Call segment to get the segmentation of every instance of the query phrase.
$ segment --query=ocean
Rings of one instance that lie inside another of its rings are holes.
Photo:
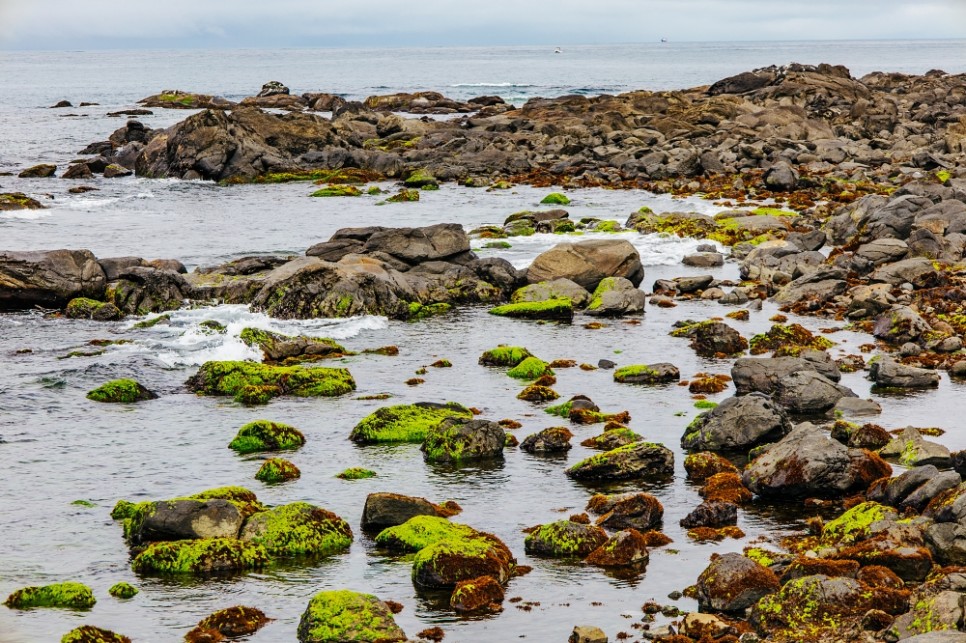
[[[346,439],[355,423],[382,404],[451,400],[482,408],[487,419],[515,418],[520,439],[556,422],[539,408],[515,398],[519,386],[502,372],[477,365],[479,353],[500,343],[523,345],[546,359],[566,358],[593,364],[604,358],[627,364],[673,361],[686,379],[699,372],[727,373],[729,362],[702,358],[666,334],[676,320],[722,314],[719,305],[695,300],[671,309],[650,308],[639,326],[614,321],[597,330],[495,319],[480,307],[410,325],[377,317],[283,323],[234,305],[176,311],[169,325],[137,330],[136,319],[106,323],[46,318],[36,311],[0,315],[0,459],[6,470],[0,486],[0,599],[19,587],[75,579],[93,586],[98,602],[92,611],[0,609],[0,643],[50,642],[83,623],[109,628],[141,641],[176,641],[212,610],[240,604],[258,607],[274,620],[250,641],[291,640],[310,596],[321,589],[355,588],[405,605],[397,620],[410,636],[436,624],[447,630],[447,642],[564,641],[575,624],[599,624],[612,638],[641,620],[640,605],[692,584],[711,556],[800,528],[804,514],[760,503],[740,512],[746,539],[701,544],[690,541],[677,522],[700,501],[696,487],[685,481],[678,439],[697,411],[686,389],[673,386],[647,388],[614,385],[609,371],[559,370],[556,388],[564,398],[586,392],[606,411],[630,410],[632,429],[675,450],[676,480],[656,485],[618,484],[605,491],[648,490],[665,505],[664,530],[675,543],[653,551],[646,572],[625,577],[574,563],[530,558],[523,553],[523,528],[582,512],[594,489],[566,479],[562,470],[592,452],[579,446],[563,457],[542,458],[511,450],[501,465],[448,470],[425,466],[417,445],[357,448]],[[14,173],[42,161],[63,166],[90,142],[104,140],[126,120],[105,116],[164,89],[180,89],[240,100],[275,79],[295,92],[325,91],[351,98],[431,89],[457,99],[496,94],[518,105],[531,98],[694,87],[761,66],[821,62],[846,65],[855,77],[874,71],[966,73],[966,41],[856,42],[665,43],[607,46],[479,48],[0,52],[0,172]],[[191,269],[250,254],[300,254],[341,227],[376,225],[415,226],[454,221],[470,229],[535,206],[546,191],[526,186],[495,192],[446,185],[413,204],[385,207],[370,199],[309,199],[306,183],[221,187],[207,183],[131,178],[85,180],[99,191],[72,196],[71,181],[0,176],[0,192],[25,191],[49,206],[44,210],[0,213],[0,250],[87,248],[100,257],[129,255],[180,259]],[[132,572],[120,526],[108,516],[116,500],[166,499],[224,485],[247,485],[267,504],[308,501],[337,512],[352,524],[356,538],[350,552],[321,561],[217,579],[139,577]],[[465,511],[454,520],[497,534],[533,572],[510,582],[506,595],[532,604],[507,603],[503,613],[489,617],[457,618],[441,596],[415,590],[410,580],[411,560],[383,555],[357,527],[367,493],[388,490],[460,503]],[[182,384],[205,360],[257,358],[238,338],[245,326],[332,337],[354,350],[393,344],[402,348],[399,358],[359,355],[342,359],[360,384],[357,394],[334,400],[280,399],[258,410],[187,393]],[[262,416],[301,427],[309,443],[288,456],[303,470],[300,481],[268,487],[252,479],[260,457],[239,457],[225,447],[239,426]],[[637,208],[717,212],[712,203],[635,191],[585,190],[569,191],[571,219],[589,216],[623,222]],[[952,421],[943,412],[965,391],[945,377],[939,391],[878,399],[891,426],[944,426]],[[679,264],[697,241],[622,232],[640,251],[646,271],[645,290],[657,279],[707,272]],[[134,377],[162,395],[158,400],[127,408],[86,401],[86,391],[122,375]],[[500,250],[473,246],[483,256],[501,256],[522,268],[561,239],[535,234]],[[739,328],[745,337],[768,329],[776,307],[769,303]],[[168,127],[193,112],[159,109],[140,119],[150,128]],[[420,388],[403,384],[425,365],[444,357],[455,365],[452,370],[430,370]],[[854,353],[869,337],[844,331],[832,335],[838,351]],[[348,483],[333,476],[351,465],[379,471],[377,478]],[[143,590],[134,600],[118,601],[106,589],[123,579]],[[846,375],[842,382],[868,398],[869,384],[861,372]],[[88,342],[104,338],[130,340],[97,353]],[[225,334],[205,333],[206,319],[226,324]],[[48,110],[61,99],[98,105]],[[946,435],[949,448],[966,448],[966,436]],[[738,277],[732,262],[714,273],[719,279]],[[355,398],[379,392],[393,395],[387,403]],[[576,429],[575,443],[599,432],[591,427]],[[673,601],[682,610],[696,609],[690,598]],[[816,331],[823,320],[794,319]]]

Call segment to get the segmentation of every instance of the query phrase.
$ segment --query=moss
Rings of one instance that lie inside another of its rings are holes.
[[[137,504],[123,499],[117,501],[110,515],[115,520],[120,520],[130,518],[136,510]]]
[[[121,599],[130,599],[139,593],[139,590],[131,584],[124,582],[119,582],[112,586],[107,592],[112,596]]]
[[[223,499],[229,501],[237,507],[243,516],[249,516],[259,511],[264,510],[264,506],[259,502],[255,493],[241,486],[226,486],[210,489],[188,496],[187,499],[198,500]]]
[[[61,643],[131,643],[131,639],[127,637],[108,630],[88,625],[84,625],[74,629],[64,635],[61,639]]]
[[[472,418],[472,411],[453,402],[442,405],[421,403],[383,407],[366,417],[355,426],[350,435],[350,440],[358,443],[409,442],[417,443],[424,441],[428,431],[449,417],[459,417]]]
[[[172,317],[168,314],[162,314],[162,315],[139,322],[134,325],[134,329],[144,329],[151,328],[157,325],[170,323]]]
[[[556,205],[568,205],[572,202],[567,196],[561,193],[556,192],[546,195],[540,202],[541,204]]]
[[[332,339],[319,337],[290,336],[261,329],[246,327],[241,332],[239,336],[242,342],[249,346],[257,347],[263,350],[267,361],[272,361],[272,356],[276,354],[276,350],[280,344],[287,342],[302,342],[311,344],[311,350],[309,355],[302,355],[286,358],[285,363],[307,359],[332,358],[354,354]]]
[[[417,552],[424,548],[443,540],[461,538],[472,538],[477,534],[476,530],[466,525],[450,522],[444,518],[433,516],[415,516],[402,524],[385,529],[376,536],[375,541],[377,545],[394,551],[409,552]]]
[[[413,302],[409,304],[408,321],[416,321],[448,313],[452,310],[452,306],[447,303],[439,303],[424,305],[417,302]]]
[[[445,359],[440,359],[430,364],[431,367],[436,368],[451,368],[452,364],[449,360]]]
[[[106,403],[124,403],[128,404],[146,400],[155,399],[157,396],[137,382],[130,379],[118,379],[106,383],[88,393],[86,397],[91,400]]]
[[[529,552],[557,557],[583,557],[604,544],[607,540],[606,532],[598,527],[585,527],[575,528],[575,523],[568,520],[560,520],[552,523],[541,525],[525,537],[525,548]]]
[[[369,469],[358,467],[351,467],[338,474],[336,477],[345,480],[356,480],[376,477],[377,473]]]
[[[749,547],[744,550],[743,555],[764,567],[769,567],[775,563],[776,561],[777,554],[761,548],[753,547]]]
[[[364,349],[363,352],[365,354],[373,354],[387,356],[395,356],[399,355],[399,347],[392,345],[387,346],[369,349]]]
[[[347,550],[352,543],[353,535],[350,526],[341,518],[333,513],[304,502],[296,502],[259,513],[249,519],[243,530],[242,538],[247,542],[263,548],[272,557],[327,556]]]
[[[187,383],[190,389],[200,394],[235,396],[239,401],[246,396],[245,387],[275,387],[268,391],[269,396],[292,395],[301,397],[338,396],[356,390],[355,382],[347,369],[337,368],[308,368],[300,366],[275,366],[236,361],[206,362]]]
[[[698,409],[705,410],[716,408],[719,403],[707,400],[699,400],[694,403],[694,407]]]
[[[261,568],[271,561],[264,547],[230,538],[215,538],[211,539],[187,540],[152,543],[134,558],[131,568],[138,573],[173,574],[201,574],[244,571]]]
[[[268,484],[275,484],[300,478],[301,473],[297,466],[287,460],[279,458],[272,458],[263,462],[259,470],[255,475],[255,479]]]
[[[0,193],[0,211],[27,209],[43,209],[44,207],[40,202],[22,193]]]
[[[490,249],[509,249],[513,245],[506,241],[490,241],[483,245],[483,248]]]
[[[374,596],[345,590],[318,592],[311,600],[301,619],[298,629],[298,640],[304,643],[340,643],[350,641],[362,643],[389,643],[406,640],[405,634],[395,623],[388,607]]]
[[[426,189],[427,187],[434,188],[432,187],[438,188],[438,181],[430,172],[424,169],[418,169],[410,174],[405,180],[404,183],[405,187],[410,188],[419,188]]]
[[[863,502],[850,509],[834,520],[826,524],[822,531],[821,539],[823,543],[845,545],[852,544],[869,535],[871,526],[874,522],[885,519],[887,509],[878,503],[872,502]]]
[[[65,316],[72,319],[92,319],[97,312],[109,304],[89,298],[80,297],[70,300],[65,309]]]
[[[484,352],[480,357],[478,363],[487,366],[514,367],[533,355],[526,348],[517,346],[499,346]]]
[[[418,202],[420,199],[420,192],[415,189],[403,189],[398,193],[386,199],[386,202],[391,203],[399,203]]]
[[[557,298],[543,301],[511,303],[495,307],[488,312],[491,314],[504,317],[528,319],[541,319],[565,321],[571,321],[573,317],[573,304],[569,298]]]
[[[552,375],[554,374],[547,363],[536,357],[531,356],[525,359],[507,372],[510,377],[523,380],[531,381],[545,375]]]
[[[660,376],[660,373],[648,365],[630,365],[615,369],[613,377],[615,382],[623,383],[631,379],[638,383],[658,383],[664,381]]]
[[[532,384],[526,388],[517,395],[517,399],[540,403],[554,400],[559,398],[559,394],[550,387],[536,384]]]
[[[314,197],[356,197],[361,196],[362,192],[359,188],[351,185],[333,185],[315,191],[309,196]]]
[[[936,172],[935,176],[938,182],[945,184],[947,182],[952,178],[952,174],[947,170],[943,169]]]
[[[771,207],[758,207],[751,211],[750,214],[756,216],[768,216],[791,217],[798,216],[798,213],[794,211]]]
[[[596,224],[593,230],[597,232],[616,233],[622,232],[624,231],[619,222],[612,220],[602,220]]]
[[[512,567],[512,555],[503,543],[494,537],[477,531],[473,536],[459,536],[443,539],[419,550],[413,558],[412,579],[417,586],[436,588],[453,588],[461,581],[470,580],[483,576],[491,576],[502,582],[508,580]]]
[[[304,445],[305,437],[299,430],[291,426],[266,420],[256,420],[241,427],[236,436],[227,446],[241,454],[296,449]]]
[[[70,504],[74,506],[79,506],[87,508],[93,508],[97,506],[96,504],[87,500],[79,499],[71,502]]]
[[[581,446],[594,449],[609,451],[628,444],[641,441],[644,438],[632,430],[626,427],[605,430],[602,434],[589,438],[581,442]]]
[[[65,582],[41,586],[25,587],[10,594],[4,603],[8,607],[15,609],[24,609],[36,607],[54,607],[86,610],[95,606],[96,600],[90,588],[80,583],[74,582]]]
[[[814,335],[799,324],[783,325],[776,324],[766,333],[754,335],[750,341],[750,352],[755,355],[775,351],[775,356],[799,356],[802,351],[810,349],[825,350],[835,345],[832,341],[824,337]]]

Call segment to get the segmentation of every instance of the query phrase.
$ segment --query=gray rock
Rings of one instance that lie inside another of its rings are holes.
[[[912,608],[909,612],[897,617],[889,631],[898,634],[899,640],[908,641],[923,640],[919,637],[937,633],[931,630],[958,630],[963,622],[964,614],[964,596],[961,592],[949,591],[944,591],[932,596],[923,597],[919,600],[909,600]],[[940,641],[958,640],[944,638]]]
[[[29,252],[0,251],[0,310],[28,309],[37,306],[52,308],[62,308],[74,297],[103,298],[106,282],[104,272],[92,253],[86,250],[54,250]]]
[[[798,371],[814,371],[834,382],[838,382],[842,377],[837,365],[827,353],[822,351],[803,351],[799,357],[756,358],[739,358],[732,367],[731,374],[738,396],[753,392],[759,392],[771,395],[776,391],[781,380]]]
[[[926,543],[937,562],[943,565],[966,565],[966,526],[958,523],[936,523],[928,526],[925,531]]]
[[[446,260],[469,251],[470,247],[469,239],[461,225],[454,223],[445,223],[419,228],[395,228],[378,231],[372,234],[365,243],[365,253],[383,252],[410,264],[439,260]]]
[[[886,388],[934,388],[939,386],[940,376],[936,371],[906,365],[887,358],[872,363],[870,370],[869,377],[875,382],[876,386]]]
[[[527,279],[529,283],[538,283],[542,281],[551,281],[558,278],[568,278],[588,290],[594,290],[604,277],[623,277],[629,280],[635,287],[640,285],[644,277],[644,270],[637,250],[626,240],[601,239],[584,241],[576,243],[562,243],[539,255],[527,269]]]
[[[703,290],[710,286],[714,280],[713,275],[700,275],[674,278],[673,282],[677,291],[681,293],[691,293]]]
[[[915,311],[907,306],[901,305],[895,305],[876,319],[872,332],[875,337],[900,345],[909,342],[919,342],[923,335],[931,330],[931,326]]]
[[[696,584],[697,599],[701,608],[727,612],[738,612],[754,605],[765,595],[778,591],[780,586],[777,577],[769,570],[751,559],[736,553],[726,553],[711,561],[710,565],[701,573]]]
[[[833,414],[841,413],[843,417],[861,417],[877,415],[881,413],[881,406],[876,402],[870,399],[862,399],[855,397],[842,397],[832,409]]]
[[[674,462],[673,451],[660,444],[645,442],[637,442],[597,455],[577,463],[566,470],[567,476],[579,480],[633,480],[665,477],[673,474]]]
[[[895,477],[889,479],[886,484],[881,485],[869,490],[867,496],[869,500],[896,507],[903,503],[908,496],[941,474],[935,466],[930,464],[918,466],[910,469]]]
[[[834,268],[825,268],[799,277],[784,287],[775,294],[774,299],[782,304],[793,304],[806,300],[818,303],[824,303],[845,292],[848,286],[845,280],[846,275],[845,271]]]
[[[363,529],[372,530],[378,530],[402,524],[416,516],[439,516],[438,507],[424,498],[407,496],[401,494],[381,492],[369,494],[366,499],[361,522]]]
[[[936,286],[939,282],[939,275],[931,260],[924,257],[915,257],[883,265],[876,269],[870,277],[870,281],[887,283],[894,286],[909,282],[918,288]]]
[[[568,643],[608,643],[608,637],[600,628],[593,626],[575,626],[568,640]]]
[[[485,420],[471,420],[464,418],[450,417],[429,430],[421,449],[426,462],[458,464],[463,462],[487,459],[502,459],[506,438],[505,430],[497,423]]]
[[[859,247],[855,252],[852,258],[852,268],[862,274],[866,273],[883,264],[888,264],[902,259],[909,253],[909,248],[904,240],[890,238],[885,238],[873,240]]]
[[[591,498],[587,506],[587,510],[600,516],[596,522],[597,526],[613,530],[621,530],[631,528],[641,531],[645,531],[658,528],[662,524],[663,514],[663,507],[656,497],[650,494],[641,492],[627,492],[622,494],[608,495],[598,494]]]
[[[559,427],[552,427],[530,435],[525,438],[520,445],[520,449],[528,453],[564,453],[572,448],[570,441],[572,434],[569,430]]]
[[[643,312],[646,304],[646,295],[627,279],[617,277],[615,278],[606,278],[600,282],[585,312],[588,315],[600,317],[616,317],[631,314],[638,314]]]
[[[546,301],[551,299],[564,298],[570,299],[575,307],[582,308],[591,302],[591,293],[581,286],[569,279],[560,278],[551,281],[532,284],[523,287],[515,291],[511,299],[512,302],[529,302]]]
[[[746,450],[759,444],[777,441],[786,435],[792,429],[792,425],[782,408],[765,395],[751,394],[745,396],[728,398],[713,409],[700,414],[687,428],[682,439],[682,448],[692,451]]]
[[[737,513],[738,507],[734,503],[721,501],[704,501],[680,521],[680,525],[686,529],[692,529],[698,527],[718,528],[737,524]]]
[[[915,427],[907,427],[879,452],[882,457],[894,459],[904,466],[911,467],[930,464],[943,468],[951,467],[952,461],[950,451],[942,445],[926,440]]]
[[[180,308],[193,292],[192,286],[180,273],[170,270],[159,270],[146,265],[132,267],[121,271],[117,279],[108,283],[107,294],[108,300],[125,313],[141,315],[153,312],[163,312]]]
[[[844,397],[857,397],[855,393],[846,387],[835,383],[815,371],[801,370],[792,373],[780,379],[775,389],[774,400],[790,413],[799,414],[819,414],[827,411],[834,407],[838,400]]]
[[[946,630],[942,631],[936,631],[917,635],[902,639],[903,643],[966,643],[966,633],[953,630]]]
[[[149,511],[144,512],[145,517],[138,530],[130,535],[132,544],[140,544],[148,542],[208,538],[234,538],[238,536],[245,518],[235,505],[226,500],[195,500],[185,499],[153,502]]]
[[[681,260],[684,265],[698,267],[716,267],[724,265],[724,256],[716,252],[698,252],[693,254],[687,255]]]

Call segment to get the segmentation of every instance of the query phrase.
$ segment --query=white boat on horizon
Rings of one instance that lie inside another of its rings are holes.
[[[556,47],[554,51],[555,54],[562,54],[563,52],[562,48],[558,47]]]

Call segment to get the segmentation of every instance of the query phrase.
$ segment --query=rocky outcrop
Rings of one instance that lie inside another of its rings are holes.
[[[106,282],[104,272],[91,252],[84,250],[55,250],[30,252],[0,252],[0,309],[10,310],[37,307],[60,308],[76,297],[99,299],[103,298]]]
[[[728,398],[713,409],[699,415],[686,429],[681,442],[684,449],[694,451],[746,450],[761,443],[773,442],[779,440],[791,431],[792,425],[783,409],[768,397],[761,394],[752,394],[745,396]]]
[[[609,277],[623,277],[636,287],[643,281],[644,271],[638,252],[627,240],[590,240],[573,243],[562,243],[539,255],[527,269],[526,278],[531,284],[563,278],[569,279],[589,291],[594,291],[603,279]]]

